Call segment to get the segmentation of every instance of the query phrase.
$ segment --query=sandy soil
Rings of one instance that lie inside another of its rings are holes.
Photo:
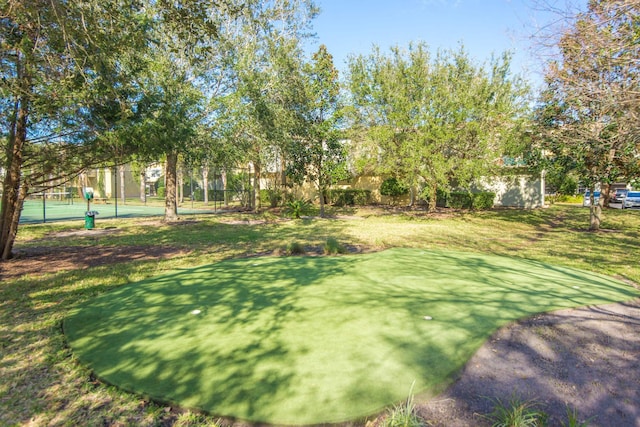
[[[520,399],[533,401],[536,407],[548,415],[548,426],[559,426],[567,423],[567,408],[576,408],[580,421],[590,420],[589,426],[640,427],[640,299],[624,303],[564,310],[536,316],[507,326],[499,330],[469,361],[457,380],[445,393],[430,401],[419,405],[419,412],[431,425],[452,427],[491,425],[480,415],[490,413],[497,399],[507,402],[515,396]]]

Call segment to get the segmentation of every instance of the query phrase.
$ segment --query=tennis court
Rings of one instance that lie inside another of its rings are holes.
[[[37,223],[74,220],[83,221],[87,210],[86,200],[78,199],[55,200],[47,199],[31,199],[25,201],[20,220],[20,223]],[[96,216],[96,226],[101,219],[160,216],[164,215],[164,207],[160,206],[131,205],[118,203],[117,206],[112,199],[107,203],[91,203],[90,209],[99,213]],[[206,214],[215,213],[213,206],[211,209],[198,209],[178,208],[179,215],[185,215]]]

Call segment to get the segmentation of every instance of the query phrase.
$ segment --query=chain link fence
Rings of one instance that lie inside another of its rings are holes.
[[[137,171],[128,164],[120,167],[89,170],[67,183],[46,188],[33,189],[25,201],[21,217],[21,223],[31,223],[78,219],[83,218],[86,211],[97,211],[100,218],[137,217],[163,215],[165,203],[165,181],[161,166],[152,166]],[[178,210],[180,215],[216,213],[222,211],[249,209],[254,196],[250,170],[246,168],[225,168],[211,167],[206,170],[200,169],[179,169],[177,186]],[[85,198],[87,191],[93,195],[90,201]]]

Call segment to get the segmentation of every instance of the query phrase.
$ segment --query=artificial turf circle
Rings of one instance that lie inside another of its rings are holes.
[[[103,295],[78,308],[64,322],[65,333],[75,354],[105,381],[147,396],[222,416],[275,424],[314,424],[352,420],[378,412],[386,406],[405,399],[413,385],[414,392],[431,394],[440,391],[493,331],[509,321],[555,309],[628,300],[638,295],[632,288],[618,281],[597,274],[524,260],[473,253],[394,249],[378,253],[338,257],[253,258],[233,260],[176,272],[129,285]]]

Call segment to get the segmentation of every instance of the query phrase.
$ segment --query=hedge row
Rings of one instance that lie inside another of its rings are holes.
[[[470,209],[481,210],[493,208],[495,197],[495,193],[491,192],[480,192],[476,193],[464,192],[451,192],[449,193],[440,193],[438,196],[438,205],[458,209]]]
[[[331,203],[337,206],[344,206],[365,205],[369,204],[371,197],[371,190],[349,189],[333,189],[329,191],[329,198]]]

